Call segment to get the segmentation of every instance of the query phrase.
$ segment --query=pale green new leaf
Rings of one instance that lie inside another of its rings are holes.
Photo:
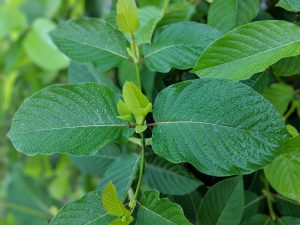
[[[276,158],[273,162],[264,169],[266,177],[274,189],[281,194],[286,197],[294,200],[300,203],[300,161],[295,159],[291,159],[291,158],[285,155],[281,155]]]
[[[200,77],[205,77],[220,78],[236,80],[244,80],[250,77],[256,73],[262,72],[281,59],[286,57],[297,56],[300,52],[300,29],[297,25],[284,21],[259,21],[239,27],[231,31],[224,36],[213,43],[202,53],[193,71]]]
[[[66,204],[51,221],[49,225],[91,225],[108,224],[113,221],[115,217],[110,216],[104,209],[102,205],[101,198],[101,192],[90,192],[83,197],[79,200]]]
[[[138,16],[138,12],[135,0],[118,0],[117,3],[117,14],[116,19],[118,27],[124,32],[132,33],[136,32],[139,28],[140,25]]]
[[[117,116],[116,101],[119,96],[105,86],[93,83],[80,83],[82,84],[52,86],[41,91],[26,100],[21,106],[14,117],[12,127],[8,135],[16,149],[26,154],[32,155],[41,153],[42,154],[65,153],[72,155],[92,155],[108,143],[114,141],[119,141],[128,136],[128,124],[116,118]]]
[[[69,59],[61,53],[53,43],[48,33],[53,30],[56,26],[52,21],[45,19],[40,18],[40,19],[35,20],[30,31],[27,34],[24,40],[23,44],[25,51],[30,58],[34,63],[40,67],[45,70],[51,71],[55,71],[67,68],[69,64]]]
[[[175,195],[184,195],[190,193],[199,187],[203,183],[198,180],[192,175],[187,172],[184,168],[179,165],[171,163],[160,157],[152,157],[147,159],[146,158],[145,171],[143,178],[152,188],[157,190],[164,194]]]
[[[111,215],[120,217],[121,216],[125,215],[127,209],[124,206],[119,197],[116,189],[112,182],[110,181],[104,188],[102,192],[102,202],[104,210],[107,212]]]
[[[293,99],[294,94],[294,90],[292,86],[282,83],[276,83],[274,84],[273,84],[268,88],[264,91],[263,95],[273,104],[282,116],[283,116],[287,109],[290,103]]]
[[[227,1],[221,0],[214,0],[211,5],[209,9],[208,16],[208,25],[212,26],[225,33],[237,27],[248,23],[257,16],[260,8],[260,0],[225,0]]]
[[[111,69],[123,60],[127,60],[128,56],[126,50],[128,43],[122,32],[121,32],[104,21],[100,19],[84,18],[61,24],[55,30],[51,32],[51,37],[60,50],[68,56],[76,61],[85,63],[86,62],[101,63],[103,70]]]
[[[181,207],[177,204],[173,203],[168,199],[160,199],[158,191],[151,191],[145,192],[141,200],[141,204],[138,210],[137,220],[137,224],[150,225],[191,225],[191,223],[185,218],[184,213]]]
[[[178,22],[180,23],[173,24],[166,26],[160,30],[154,37],[152,44],[148,45],[145,45],[143,50],[144,52],[145,63],[150,70],[165,73],[169,72],[173,67],[179,69],[186,69],[193,68],[199,56],[204,49],[215,40],[222,36],[221,32],[206,25],[193,22]]]
[[[300,1],[298,0],[279,0],[278,4],[276,6],[283,8],[289,11],[296,12],[300,12]]]
[[[103,190],[106,185],[111,181],[113,182],[117,189],[118,195],[122,199],[120,200],[124,201],[135,177],[138,169],[139,163],[139,158],[136,154],[132,153],[131,154],[127,154],[121,157],[113,163],[110,166],[106,171],[97,189],[99,190]]]
[[[243,181],[242,177],[235,177],[224,180],[218,183],[212,187],[208,191],[201,202],[198,215],[199,220],[199,224],[204,225],[239,225],[243,214],[244,209],[244,198]]]
[[[187,81],[172,85],[161,92],[158,96],[155,103],[153,113],[156,124],[153,130],[153,150],[159,155],[174,163],[186,162],[190,163],[200,171],[207,174],[217,176],[225,176],[250,173],[264,167],[274,159],[280,152],[279,148],[289,137],[281,117],[274,107],[263,97],[251,88],[241,83],[229,80],[213,79],[201,79],[199,80]]]
[[[271,67],[272,68],[272,72],[277,76],[290,76],[299,75],[300,73],[300,54],[299,56],[286,58],[283,59],[278,62]]]

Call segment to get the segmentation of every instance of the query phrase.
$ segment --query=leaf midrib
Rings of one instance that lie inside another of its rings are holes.
[[[164,217],[152,210],[147,208],[148,207],[146,207],[142,205],[140,207],[146,210],[155,215],[156,215],[166,221],[171,223],[172,224],[177,225],[177,224],[171,221]]]

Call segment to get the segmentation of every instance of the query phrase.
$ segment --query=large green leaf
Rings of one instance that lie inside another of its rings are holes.
[[[270,66],[283,58],[288,57],[295,56],[300,53],[300,28],[297,26],[291,23],[283,21],[261,21],[244,25],[235,29],[213,43],[202,53],[193,71],[200,77],[210,77],[237,80],[244,80],[256,73],[262,72]]]
[[[145,62],[148,68],[154,71],[165,73],[171,70],[172,66],[179,69],[186,69],[193,68],[201,52],[213,41],[221,36],[220,32],[206,25],[193,22],[179,22],[181,23],[172,24],[165,27],[158,32],[154,37],[154,39],[151,45],[145,45],[144,50],[144,54]]]
[[[198,215],[199,219],[199,224],[204,225],[239,225],[243,214],[244,202],[244,198],[243,181],[242,177],[233,177],[235,178],[230,178],[218,183],[212,187],[208,191],[201,202]]]
[[[294,90],[292,86],[282,83],[276,83],[274,84],[273,84],[268,88],[264,91],[263,95],[273,104],[280,113],[283,116],[287,109],[290,103],[293,99],[294,94]]]
[[[269,216],[261,214],[257,214],[243,222],[242,225],[275,225],[271,218]]]
[[[204,173],[216,176],[225,176],[229,175],[249,173],[263,167],[273,160],[275,156],[280,153],[279,147],[288,137],[288,135],[281,117],[272,105],[263,97],[251,88],[241,83],[229,80],[213,79],[203,79],[178,83],[167,88],[160,93],[156,100],[153,112],[154,118],[156,122],[153,132],[153,150],[159,155],[174,163],[184,162],[188,162],[192,164],[200,171]]]
[[[300,2],[297,0],[280,0],[276,6],[282,7],[283,8],[289,11],[298,12],[300,12]]]
[[[184,195],[190,193],[199,187],[203,183],[196,179],[193,175],[189,174],[184,168],[179,165],[171,163],[160,157],[151,157],[146,160],[145,173],[143,179],[148,182],[151,187],[159,191],[164,194],[175,195]]]
[[[288,76],[299,75],[300,73],[300,66],[299,68],[300,60],[300,55],[299,55],[295,57],[284,58],[272,66],[272,72],[277,76]]]
[[[41,91],[31,97],[25,101],[15,115],[11,129],[8,135],[12,141],[16,149],[30,155],[41,153],[43,154],[66,153],[73,155],[90,155],[95,153],[103,146],[112,141],[116,141],[121,140],[128,131],[128,125],[117,118],[116,105],[115,101],[117,100],[118,96],[105,86],[93,83],[84,83],[80,84],[52,86]]]
[[[277,225],[300,225],[300,218],[292,217],[283,217],[279,219],[278,220],[276,224]]]
[[[27,54],[35,64],[42,68],[42,69],[50,71],[54,71],[67,68],[69,64],[69,59],[60,52],[53,43],[48,33],[53,30],[56,26],[52,21],[45,19],[37,19],[33,24],[31,30],[27,34],[25,39],[23,43],[24,48]]]
[[[136,154],[132,153],[128,154],[121,157],[113,163],[111,165],[107,170],[104,175],[97,189],[99,190],[103,190],[107,184],[111,181],[116,186],[118,193],[118,194],[123,201],[124,201],[135,177],[139,164],[139,158]]]
[[[300,203],[300,161],[298,160],[294,160],[285,155],[281,155],[275,159],[272,163],[265,168],[265,173],[268,180],[274,189],[281,194],[286,197],[294,200]]]
[[[58,26],[51,34],[51,36],[55,43],[61,51],[71,58],[79,62],[90,62],[101,63],[103,70],[110,69],[118,64],[119,62],[128,58],[126,50],[128,42],[120,31],[110,25],[99,19],[83,18],[74,21],[68,22]]]
[[[159,199],[159,192],[155,191],[147,191],[143,196],[141,200],[141,204],[138,210],[137,220],[137,224],[150,225],[156,224],[157,225],[192,225],[185,217],[182,208],[178,205],[172,202],[168,199]]]
[[[91,192],[87,194],[82,198],[74,202],[69,203],[61,209],[58,213],[52,220],[49,225],[91,225],[108,224],[115,218],[107,214],[103,208],[101,200],[101,192]]]
[[[74,156],[71,157],[71,161],[83,172],[91,175],[98,176],[103,176],[111,164],[121,157],[122,152],[121,148],[114,144],[110,144],[105,146],[94,155],[90,156],[82,156],[78,157]]]
[[[214,0],[210,7],[208,15],[208,25],[212,26],[216,28],[225,33],[237,27],[248,23],[257,16],[260,6],[260,0],[226,0],[228,1],[220,0]]]

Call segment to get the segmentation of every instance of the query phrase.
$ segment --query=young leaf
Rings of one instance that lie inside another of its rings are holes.
[[[272,84],[269,88],[267,88],[263,94],[276,108],[280,113],[283,116],[286,111],[287,110],[290,103],[293,99],[294,94],[294,90],[292,86],[282,83],[274,83],[276,84]]]
[[[107,70],[114,67],[123,60],[127,60],[128,56],[126,50],[128,43],[123,34],[104,21],[100,19],[83,18],[74,21],[68,22],[58,26],[55,30],[51,32],[51,36],[54,42],[62,52],[71,58],[79,62],[86,63],[86,62],[99,63],[103,66],[102,70]]]
[[[235,178],[230,178],[218,183],[212,187],[208,191],[201,202],[198,215],[199,219],[199,224],[208,225],[228,225],[226,224],[235,225],[239,225],[243,214],[244,202],[244,198],[243,181],[242,177],[233,177]]]
[[[172,85],[161,92],[158,96],[155,103],[153,114],[156,124],[153,130],[153,150],[159,155],[174,163],[184,162],[188,162],[192,164],[200,171],[207,174],[217,176],[224,176],[250,173],[265,166],[274,159],[274,157],[281,153],[279,148],[289,137],[281,117],[272,105],[263,97],[251,88],[241,83],[228,80],[212,79],[199,79],[201,80],[187,81]]]
[[[151,45],[145,45],[144,50],[143,48],[144,54],[145,62],[148,68],[154,71],[165,73],[169,72],[173,66],[174,67],[180,69],[187,69],[192,68],[195,64],[201,52],[211,43],[222,35],[220,32],[206,25],[193,22],[179,22],[181,23],[172,24],[165,27],[158,32],[155,36],[153,41]]]
[[[294,56],[300,54],[300,28],[294,24],[284,21],[259,21],[241,26],[230,32],[210,45],[201,55],[193,71],[200,77],[208,77],[229,79],[236,80],[244,80],[250,77],[256,73],[262,72],[270,66],[283,58]]]
[[[91,192],[87,194],[82,198],[74,202],[69,203],[62,208],[58,213],[51,221],[49,225],[71,225],[76,224],[85,225],[108,224],[115,219],[111,216],[103,209],[101,201],[101,192]]]
[[[190,193],[199,187],[203,183],[196,179],[193,175],[189,174],[184,168],[176,164],[173,164],[160,157],[151,157],[146,160],[145,168],[145,172],[143,178],[144,180],[148,182],[151,187],[159,191],[164,194],[175,195],[184,195]]]
[[[276,158],[273,162],[264,169],[266,177],[274,189],[281,194],[286,197],[294,200],[300,203],[300,188],[299,190],[300,182],[300,161],[296,159],[292,159],[285,155],[281,155]]]
[[[117,5],[117,15],[116,20],[119,28],[124,32],[132,33],[136,32],[139,28],[140,24],[139,21],[138,12],[135,0],[118,0]]]
[[[117,105],[117,109],[120,116],[118,116],[118,118],[129,121],[130,123],[132,119],[132,117],[131,113],[127,107],[127,105],[121,100],[120,99]]]
[[[108,182],[112,181],[116,187],[119,195],[122,201],[124,201],[135,177],[139,164],[139,158],[136,154],[132,153],[131,154],[127,154],[121,157],[112,164],[110,166],[106,171],[97,189],[99,190],[103,190],[105,186],[106,186]]]
[[[80,84],[52,86],[41,91],[31,97],[25,101],[15,115],[11,129],[8,135],[16,149],[26,154],[32,155],[41,153],[45,154],[62,153],[66,153],[72,155],[90,155],[95,153],[109,142],[121,140],[126,136],[127,138],[129,129],[127,124],[116,118],[117,112],[115,101],[118,97],[115,93],[108,88],[99,84],[89,83],[84,83]]]
[[[153,190],[151,191],[145,192],[141,200],[141,205],[138,210],[137,220],[137,224],[152,225],[155,220],[155,225],[192,225],[185,217],[182,208],[178,205],[172,202],[168,199],[159,199],[159,192]]]
[[[300,2],[297,0],[279,0],[279,1],[276,6],[286,9],[288,11],[296,12],[300,12]]]
[[[260,0],[226,0],[228,1],[220,0],[214,0],[209,9],[208,16],[208,25],[212,26],[225,33],[237,27],[248,23],[257,16],[260,8]]]
[[[102,202],[104,210],[110,214],[111,215],[120,217],[124,215],[126,215],[125,214],[127,210],[124,206],[119,197],[116,189],[112,182],[110,181],[105,187],[103,190],[102,195]]]

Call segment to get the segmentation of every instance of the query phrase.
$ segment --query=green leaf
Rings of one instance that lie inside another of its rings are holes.
[[[299,190],[300,182],[300,161],[298,160],[294,160],[284,155],[280,155],[280,156],[276,158],[273,162],[264,169],[266,177],[274,189],[281,194],[286,197],[294,200],[298,202],[300,202],[300,188]]]
[[[293,137],[286,141],[282,147],[283,151],[285,154],[287,156],[293,159],[297,159],[300,163],[300,135]]]
[[[24,30],[27,26],[27,22],[26,17],[21,11],[17,9],[9,8],[8,6],[2,5],[0,7],[0,38],[2,38],[7,35],[11,34],[13,32],[18,32]]]
[[[259,209],[259,201],[257,201],[258,197],[256,193],[248,191],[245,191],[245,199],[244,197],[245,202],[244,207],[243,220],[244,220],[258,213]]]
[[[209,9],[208,16],[208,25],[216,28],[225,33],[237,27],[248,23],[257,16],[260,8],[260,0],[226,0],[228,1],[220,0],[214,0]]]
[[[257,74],[246,80],[245,80],[241,82],[251,87],[255,90],[261,94],[263,93],[268,86],[270,82],[270,73],[267,71],[265,71],[265,72]]]
[[[34,63],[43,69],[49,71],[55,71],[67,68],[69,64],[69,59],[60,52],[53,43],[48,33],[53,30],[56,26],[52,21],[45,19],[41,18],[36,20],[35,20],[30,31],[27,34],[23,43],[24,48],[26,53]]]
[[[132,119],[132,117],[131,113],[127,107],[127,105],[121,100],[120,99],[117,105],[117,109],[120,116],[118,116],[118,118],[129,121],[130,123]]]
[[[107,87],[93,83],[83,83],[81,84],[52,86],[41,91],[26,100],[21,106],[15,115],[11,129],[8,135],[16,149],[26,154],[32,155],[40,153],[42,154],[65,153],[72,155],[91,155],[95,153],[109,142],[122,140],[126,136],[127,138],[129,129],[128,124],[117,119],[116,101],[119,96],[114,93]]]
[[[276,108],[280,113],[283,116],[286,111],[287,110],[290,103],[293,99],[294,94],[294,90],[292,86],[282,83],[274,83],[276,84],[272,84],[269,88],[267,88],[263,94]]]
[[[178,205],[172,202],[168,199],[159,199],[159,192],[153,190],[151,191],[145,192],[141,200],[141,204],[138,210],[137,220],[137,224],[152,225],[155,220],[155,225],[192,225],[185,217],[182,208]]]
[[[146,182],[147,181],[152,188],[157,190],[164,194],[175,195],[184,195],[192,192],[200,186],[202,182],[197,180],[194,176],[190,174],[182,167],[176,164],[173,164],[160,157],[152,157],[146,160],[145,168],[145,172],[143,178]]]
[[[284,198],[280,196],[278,197],[277,198],[275,204],[277,210],[279,211],[280,215],[285,216],[292,216],[299,217],[300,213],[300,204],[291,200]]]
[[[71,157],[71,161],[84,173],[86,173],[95,176],[103,176],[111,164],[120,158],[122,153],[120,149],[117,145],[113,144],[110,144],[105,146],[94,155],[90,156],[83,156],[79,157],[73,156]]]
[[[181,22],[179,23],[173,24],[166,26],[158,32],[155,36],[153,41],[151,45],[145,45],[144,50],[143,48],[144,54],[145,62],[148,68],[154,71],[165,73],[169,72],[172,67],[179,69],[186,69],[193,68],[201,52],[210,44],[215,40],[221,36],[220,32],[206,25],[193,22]]]
[[[97,71],[95,67],[91,64],[82,64],[75,61],[71,61],[68,71],[68,77],[69,83],[73,84],[74,83],[93,82],[101,84],[111,88],[113,90],[117,92],[119,91],[119,90],[108,76],[104,74]]]
[[[259,21],[241,26],[230,32],[210,45],[201,55],[193,71],[200,77],[208,77],[229,79],[236,80],[244,80],[256,73],[262,72],[281,59],[286,57],[297,56],[300,52],[300,28],[294,24],[284,21]]]
[[[271,104],[254,90],[246,85],[234,81],[215,79],[200,79],[202,80],[187,81],[172,85],[161,92],[158,96],[155,103],[153,114],[156,124],[153,130],[153,150],[159,155],[174,163],[188,162],[195,166],[198,170],[209,175],[220,176],[224,176],[249,173],[262,168],[274,159],[280,152],[279,148],[284,141],[289,137],[281,117]]]
[[[276,6],[286,9],[288,11],[296,12],[300,12],[300,2],[297,0],[280,0],[277,4]]]
[[[123,60],[127,60],[128,56],[126,50],[128,43],[122,33],[100,19],[84,18],[65,23],[58,26],[51,34],[52,39],[61,51],[71,58],[82,63],[88,62],[101,63],[103,70],[108,70],[114,67]]]
[[[87,194],[82,198],[74,202],[69,203],[61,209],[55,217],[51,221],[49,225],[80,225],[89,225],[108,224],[115,218],[111,216],[104,210],[101,201],[101,192],[91,192]]]
[[[300,60],[300,54],[299,56],[293,57],[285,58],[281,60],[272,66],[272,72],[277,76],[290,76],[299,75],[300,73],[300,66],[299,68]]]
[[[110,166],[105,173],[97,189],[99,190],[103,190],[105,186],[106,186],[108,182],[112,181],[113,183],[116,187],[119,195],[122,201],[124,201],[127,195],[127,193],[131,186],[137,172],[139,164],[139,158],[136,154],[132,153],[131,154],[127,154],[121,157],[113,163]]]
[[[283,217],[279,219],[278,220],[276,224],[277,225],[300,225],[300,218],[292,217]]]
[[[137,31],[138,30],[140,25],[139,21],[138,12],[135,0],[118,0],[117,3],[117,15],[116,20],[119,28],[124,32],[133,33]]]
[[[208,191],[201,202],[198,215],[199,219],[199,224],[208,225],[239,225],[243,214],[244,209],[244,198],[243,181],[242,177],[235,177],[224,180],[218,183],[212,187]]]
[[[119,197],[116,189],[112,182],[110,181],[104,188],[102,192],[102,202],[104,210],[107,212],[111,215],[120,217],[121,216],[125,215],[125,214],[127,210],[124,206]]]
[[[275,225],[271,218],[268,216],[262,214],[258,214],[248,219],[241,224],[243,225]]]

